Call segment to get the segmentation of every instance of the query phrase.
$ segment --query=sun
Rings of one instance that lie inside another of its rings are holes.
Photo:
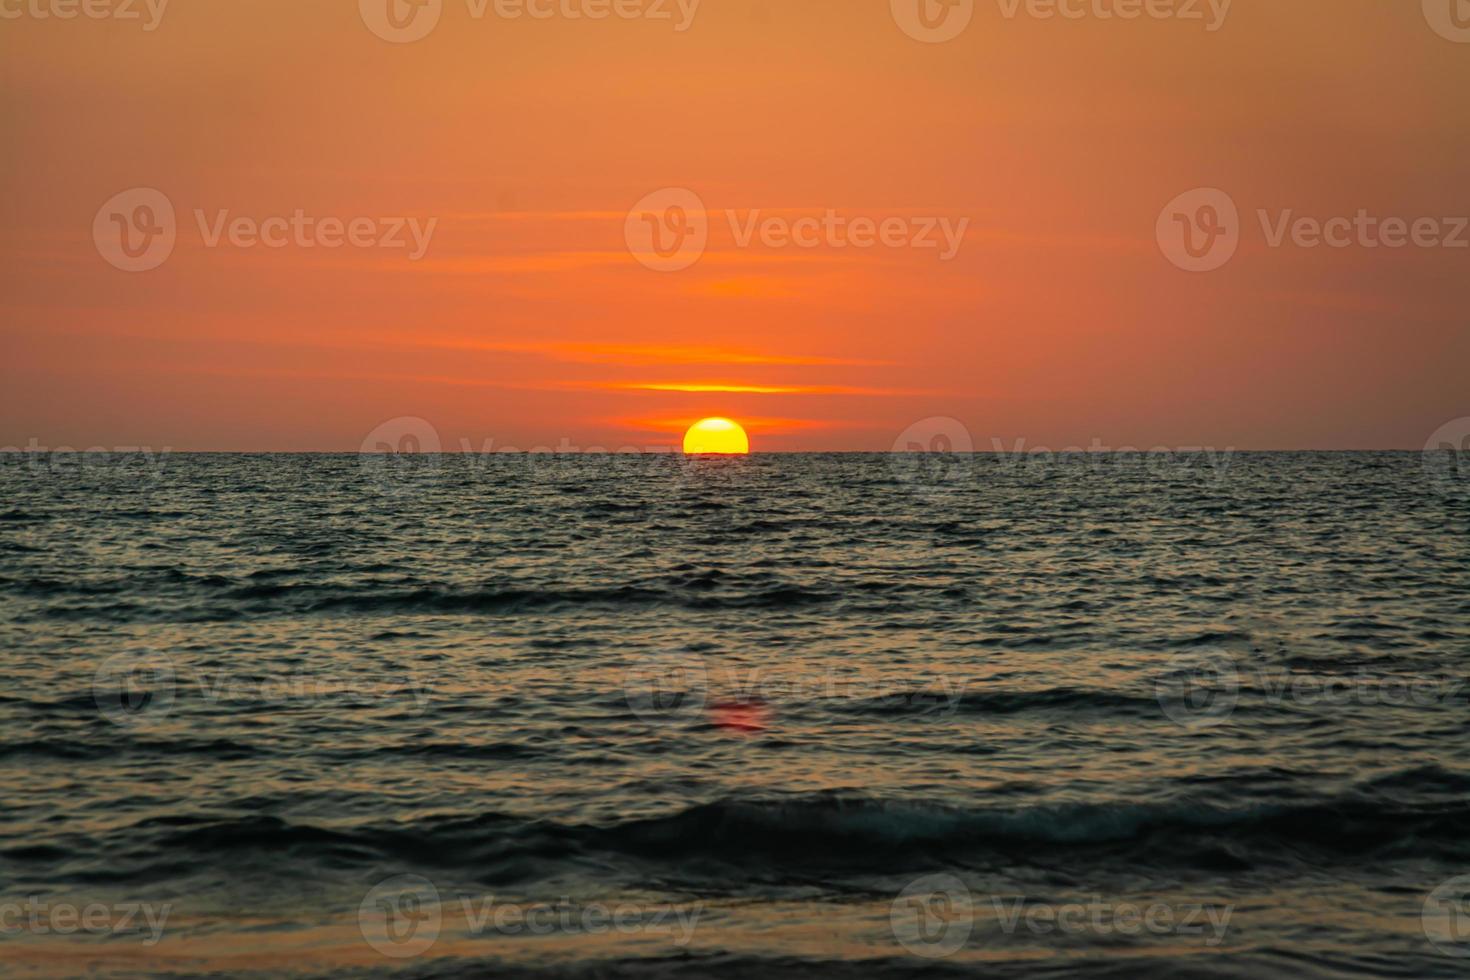
[[[696,423],[686,432],[683,443],[683,452],[688,455],[744,455],[749,453],[749,440],[745,431],[738,423],[726,418],[706,418]]]

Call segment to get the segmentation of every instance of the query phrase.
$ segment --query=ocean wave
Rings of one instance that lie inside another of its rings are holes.
[[[1262,980],[1336,980],[1395,977],[1413,980],[1461,979],[1460,961],[1430,952],[1398,951],[1391,958],[1366,952],[1319,953],[1296,947],[1276,948],[1266,946],[1224,957],[1184,953],[1118,957],[1101,955],[1042,958],[1030,952],[1008,958],[996,950],[982,961],[918,960],[910,957],[827,959],[741,953],[689,954],[556,964],[508,964],[499,959],[438,960],[412,968],[368,973],[363,976],[411,977],[417,980],[626,980],[743,980],[752,976],[770,980],[960,980],[967,977],[988,980],[1069,980],[1084,976],[1092,980],[1229,980],[1246,976]]]
[[[945,860],[997,851],[1012,860],[1055,860],[1061,851],[1077,858],[1154,864],[1197,861],[1202,851],[1224,848],[1241,867],[1310,851],[1318,860],[1361,859],[1367,854],[1462,855],[1466,849],[1463,827],[1470,818],[1470,801],[1405,798],[1409,790],[1443,792],[1467,777],[1426,768],[1382,778],[1337,798],[1228,807],[1186,800],[1169,803],[1073,803],[1009,808],[879,800],[863,796],[824,793],[783,798],[728,798],[694,804],[672,814],[600,825],[528,820],[493,812],[472,816],[424,818],[411,823],[328,830],[267,815],[224,820],[184,817],[138,824],[130,832],[167,830],[159,845],[211,854],[230,851],[330,846],[342,854],[394,856],[461,863],[480,857],[500,861],[518,853],[541,855],[609,854],[674,865],[709,862],[746,867],[761,861],[792,871],[848,865],[868,871],[915,866],[926,856]]]
[[[56,604],[57,598],[72,597],[95,599],[121,594],[132,586],[118,582],[78,584],[50,581],[10,584],[11,591],[53,600],[36,611],[43,618],[71,620],[221,622],[252,618],[317,615],[512,615],[525,612],[552,612],[593,609],[610,611],[664,607],[697,610],[777,610],[839,603],[844,597],[837,592],[790,585],[726,588],[716,593],[721,583],[709,577],[690,577],[675,581],[600,587],[490,587],[462,589],[433,585],[395,588],[378,583],[346,588],[313,584],[256,582],[221,589],[227,583],[209,582],[215,594],[199,596],[201,601],[161,605],[155,601],[145,604],[125,600],[74,606]],[[160,589],[156,594],[173,598],[175,594]]]
[[[1156,698],[1131,695],[1116,691],[1057,687],[1044,689],[953,693],[940,689],[901,690],[875,697],[833,702],[832,711],[863,715],[951,713],[963,715],[1005,715],[1050,709],[1148,712],[1151,716],[1158,715],[1159,703]]]
[[[219,761],[234,761],[256,757],[264,753],[258,747],[226,739],[110,739],[105,742],[87,741],[76,739],[51,738],[16,741],[0,745],[0,760],[33,758],[72,761],[109,760],[120,756],[133,755],[145,758],[184,756],[200,756]]]

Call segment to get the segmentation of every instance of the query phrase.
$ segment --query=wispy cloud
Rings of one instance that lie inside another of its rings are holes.
[[[742,427],[754,435],[780,435],[799,432],[861,427],[854,423],[838,420],[771,417],[753,417],[742,415],[739,420]],[[702,416],[692,415],[683,417],[629,418],[617,418],[598,420],[606,423],[630,430],[658,434],[682,434]]]
[[[742,349],[694,345],[618,344],[578,342],[499,343],[463,338],[434,338],[418,341],[422,346],[455,349],[497,351],[538,355],[557,360],[581,363],[633,366],[696,365],[840,366],[890,367],[894,362],[799,354],[768,353]]]
[[[570,383],[572,387],[606,390],[669,392],[686,393],[724,393],[882,396],[914,395],[927,393],[906,390],[833,385],[758,385],[731,383],[617,382],[586,382],[582,383]]]

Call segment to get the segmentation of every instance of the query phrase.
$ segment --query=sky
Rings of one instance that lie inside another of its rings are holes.
[[[658,448],[705,415],[741,420],[756,450],[884,450],[953,419],[974,448],[1422,448],[1432,432],[1470,411],[1470,180],[1470,4],[1421,0],[1058,0],[624,0],[192,0],[0,0],[0,253],[0,446],[356,451],[377,432],[427,423],[444,448]],[[1327,243],[1298,221],[1336,222]]]

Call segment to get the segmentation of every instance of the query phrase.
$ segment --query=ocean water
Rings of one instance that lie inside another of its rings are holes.
[[[0,457],[0,972],[17,975],[508,976],[1462,977],[1470,968],[1470,498],[1457,455],[1240,453],[1189,457],[773,455],[714,461],[668,457],[20,456]]]

